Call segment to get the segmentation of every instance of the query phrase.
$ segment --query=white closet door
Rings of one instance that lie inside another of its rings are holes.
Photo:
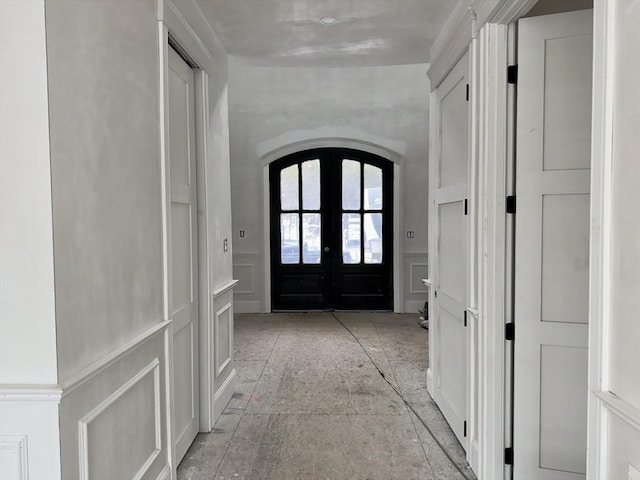
[[[467,377],[468,343],[465,313],[467,302],[468,223],[466,209],[469,149],[469,104],[467,97],[469,58],[466,54],[436,90],[439,116],[438,133],[440,150],[435,161],[435,183],[430,183],[435,190],[434,220],[430,223],[435,230],[435,251],[432,259],[434,284],[433,311],[435,317],[431,327],[435,349],[433,370],[434,384],[434,399],[463,446],[467,448],[465,425],[467,414]]]
[[[170,305],[173,323],[173,352],[175,432],[177,462],[181,460],[198,432],[199,422],[198,342],[197,277],[196,192],[194,86],[194,72],[173,49],[169,48],[169,67],[168,78],[169,100],[169,119],[170,209],[171,301]]]
[[[592,49],[592,10],[523,19],[519,23],[517,110],[516,192],[517,196],[515,278],[514,408],[514,479],[583,479],[586,467],[588,295],[590,198],[590,160]]]

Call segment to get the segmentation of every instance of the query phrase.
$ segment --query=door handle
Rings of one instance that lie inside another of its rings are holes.
[[[325,248],[324,246],[324,252],[328,252],[330,251],[330,247],[326,246]]]

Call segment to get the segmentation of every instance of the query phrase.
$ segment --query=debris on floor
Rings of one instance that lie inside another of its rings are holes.
[[[422,315],[420,315],[418,324],[423,328],[428,330],[429,326],[428,313],[428,302],[425,302],[423,310],[418,310],[418,312]]]

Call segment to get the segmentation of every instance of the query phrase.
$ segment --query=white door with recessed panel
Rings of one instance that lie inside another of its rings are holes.
[[[513,470],[515,479],[579,480],[585,477],[586,466],[589,251],[591,137],[592,10],[522,19],[519,23],[518,48],[516,186],[517,201],[515,255],[514,432],[513,447],[514,451]]]
[[[465,312],[467,305],[467,254],[469,247],[467,204],[469,149],[469,113],[468,90],[469,57],[467,53],[436,90],[438,118],[437,131],[439,147],[432,169],[435,178],[432,213],[434,220],[430,223],[434,228],[434,241],[431,263],[433,283],[433,319],[430,330],[434,349],[433,376],[433,397],[461,444],[466,450],[467,386],[468,343]]]
[[[199,424],[198,346],[197,275],[196,194],[194,72],[173,49],[169,48],[168,90],[169,104],[169,149],[170,201],[169,226],[170,230],[170,307],[173,323],[173,367],[174,425],[177,462],[181,460],[198,432]]]

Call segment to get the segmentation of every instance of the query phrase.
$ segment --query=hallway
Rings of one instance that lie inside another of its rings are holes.
[[[463,478],[458,467],[473,479],[464,459],[464,452],[426,390],[426,374],[428,362],[428,333],[417,325],[417,315],[339,312],[333,313],[237,314],[235,320],[235,350],[239,384],[235,394],[211,433],[198,435],[178,469],[178,479],[183,480],[218,479],[317,479],[450,479]],[[372,361],[399,390],[437,438],[437,442],[376,370]],[[356,341],[345,326],[352,332],[361,344]],[[447,455],[454,460],[458,468],[451,463]]]

